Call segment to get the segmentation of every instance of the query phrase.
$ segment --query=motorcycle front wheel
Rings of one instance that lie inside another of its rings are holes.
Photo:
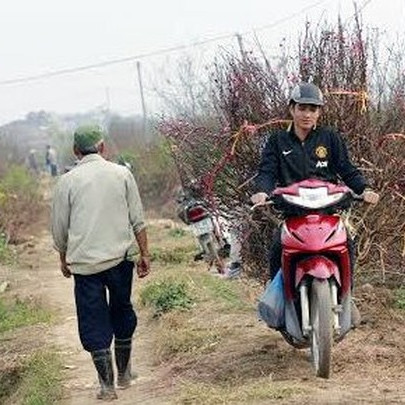
[[[311,327],[311,348],[312,362],[318,377],[325,378],[329,378],[330,374],[331,356],[333,331],[332,328],[332,310],[330,286],[328,280],[324,280],[314,279],[312,283],[311,290],[310,319]]]

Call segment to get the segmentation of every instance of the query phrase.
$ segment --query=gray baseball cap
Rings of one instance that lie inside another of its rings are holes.
[[[307,104],[319,106],[323,106],[324,104],[323,95],[320,89],[315,85],[311,83],[302,82],[293,88],[289,99],[289,103],[294,102],[300,104]]]

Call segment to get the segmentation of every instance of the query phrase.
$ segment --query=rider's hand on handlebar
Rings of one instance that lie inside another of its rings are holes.
[[[369,190],[365,190],[363,194],[363,200],[366,202],[374,205],[378,203],[380,197],[379,194],[373,191],[368,189]]]
[[[265,204],[268,198],[269,197],[267,193],[263,192],[259,192],[251,196],[251,201],[254,205],[258,205]]]

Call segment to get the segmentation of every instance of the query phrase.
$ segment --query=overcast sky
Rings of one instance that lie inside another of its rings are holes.
[[[106,104],[108,99],[112,109],[125,114],[140,112],[140,99],[136,78],[135,61],[26,83],[5,85],[1,82],[128,57],[207,40],[224,35],[230,37],[187,50],[196,53],[222,46],[227,48],[235,32],[243,33],[257,29],[260,40],[270,49],[275,48],[282,38],[296,35],[296,31],[302,29],[305,19],[316,22],[323,16],[334,22],[339,10],[345,19],[353,14],[353,0],[239,0],[144,0],[2,0],[0,18],[0,124],[23,116],[30,111],[46,110],[60,113],[69,112],[81,112]],[[393,38],[396,33],[404,35],[405,0],[358,0],[359,7],[364,6],[363,14],[366,25],[380,28]],[[145,73],[146,101],[153,96],[150,90],[153,84],[149,82],[153,72],[166,61],[173,61],[182,54],[178,52],[158,57],[141,58],[142,68]]]

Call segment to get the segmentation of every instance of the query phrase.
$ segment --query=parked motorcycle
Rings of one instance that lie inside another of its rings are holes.
[[[192,232],[197,239],[201,249],[202,258],[210,266],[215,265],[219,274],[224,274],[225,270],[225,262],[224,258],[229,254],[229,246],[223,236],[219,223],[203,202],[194,198],[183,198],[178,200],[179,206],[177,212],[178,216],[183,222],[189,226]]]
[[[333,342],[340,342],[352,328],[351,268],[347,244],[347,232],[339,213],[350,205],[352,193],[348,187],[312,179],[302,181],[286,187],[276,189],[271,198],[273,204],[284,213],[288,213],[287,218],[282,225],[282,268],[280,276],[282,276],[281,298],[284,302],[281,325],[268,325],[277,327],[287,342],[297,348],[310,348],[313,365],[317,376],[329,379],[331,363],[331,354]]]

